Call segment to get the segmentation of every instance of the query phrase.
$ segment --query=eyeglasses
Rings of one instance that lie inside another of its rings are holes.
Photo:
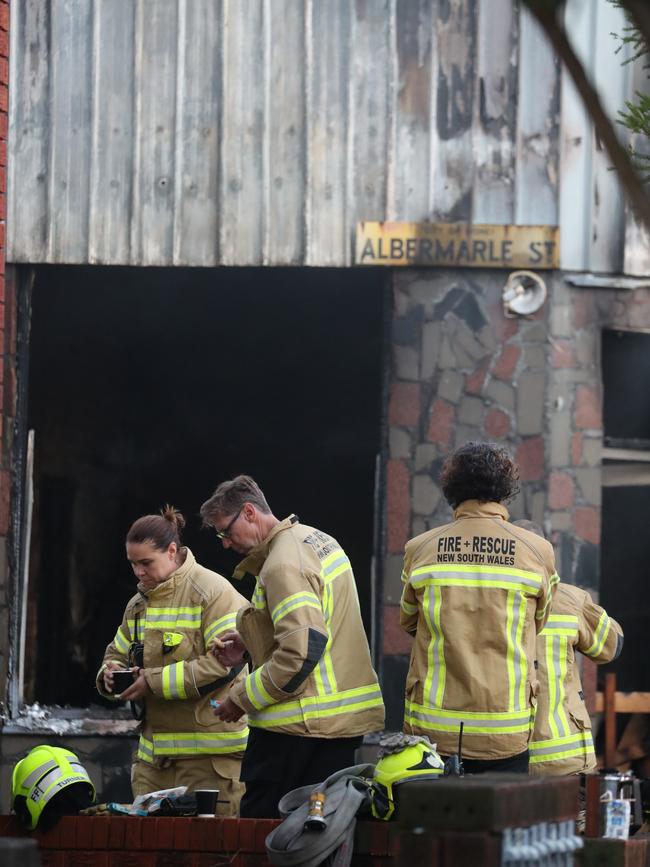
[[[229,539],[231,531],[235,523],[239,517],[243,509],[243,505],[240,509],[223,530],[215,530],[217,536],[220,540]]]

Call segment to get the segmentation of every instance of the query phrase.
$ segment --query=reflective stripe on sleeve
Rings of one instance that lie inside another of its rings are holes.
[[[407,700],[405,704],[405,722],[417,727],[437,731],[451,732],[457,734],[460,730],[460,723],[464,722],[464,734],[485,734],[496,735],[528,732],[531,727],[531,714],[530,710],[500,713],[482,713],[463,711],[452,711],[445,709],[433,707],[426,707]]]
[[[249,716],[249,724],[254,727],[269,728],[303,722],[306,720],[341,715],[374,707],[383,707],[383,701],[378,683],[339,692],[327,697],[317,696],[304,698],[298,701],[280,702],[270,708],[251,712]]]
[[[412,616],[416,614],[418,610],[417,604],[413,604],[405,600],[402,595],[400,603],[400,607],[403,612],[407,615]]]
[[[610,628],[610,620],[606,612],[603,611],[594,634],[594,640],[591,646],[585,652],[586,655],[593,657],[597,657],[602,653]]]
[[[266,600],[265,591],[258,578],[257,577],[255,589],[252,598],[252,603],[254,607],[258,610],[263,610],[267,608]]]
[[[162,686],[163,698],[167,700],[172,700],[187,699],[184,683],[184,662],[173,663],[164,667],[162,671]]]
[[[204,641],[206,646],[217,637],[221,634],[236,629],[236,622],[237,612],[231,612],[215,620],[205,628],[204,635]]]
[[[555,573],[550,577],[548,590],[546,594],[544,607],[541,611],[537,611],[535,615],[536,620],[540,620],[545,618],[549,607],[552,601],[553,595],[552,591],[554,586],[558,584],[560,580],[559,574]]]
[[[236,731],[200,733],[194,732],[165,732],[153,734],[153,753],[156,757],[161,756],[188,755],[201,755],[224,754],[243,751],[246,747],[248,736],[248,728]]]
[[[263,669],[260,667],[251,674],[247,676],[244,683],[249,700],[257,710],[259,710],[275,703],[274,699],[269,695],[264,686],[262,680],[262,673]]]
[[[277,604],[271,612],[271,616],[275,627],[281,619],[296,609],[303,607],[309,607],[321,611],[321,604],[316,594],[310,591],[304,591],[290,595]]]
[[[326,584],[332,581],[341,574],[352,568],[349,559],[342,549],[338,550],[326,557],[321,564],[321,578]]]
[[[120,626],[117,631],[113,640],[114,644],[121,654],[127,655],[129,650],[130,642]]]

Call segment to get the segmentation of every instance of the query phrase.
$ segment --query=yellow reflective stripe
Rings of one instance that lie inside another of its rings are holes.
[[[585,759],[595,757],[591,731],[584,731],[563,737],[534,741],[529,744],[530,763],[538,763],[550,761],[557,761],[582,755]]]
[[[427,650],[427,671],[424,684],[424,690],[432,705],[439,706],[442,702],[446,679],[446,670],[444,654],[444,644],[440,618],[442,602],[442,593],[440,587],[432,586],[426,588],[424,596],[423,614],[431,636]]]
[[[553,595],[552,591],[554,586],[559,583],[560,579],[559,574],[555,573],[549,578],[549,586],[545,598],[545,603],[543,608],[535,614],[536,619],[540,620],[545,618],[549,607],[552,601]]]
[[[231,612],[215,620],[205,628],[204,635],[204,641],[206,645],[210,643],[216,637],[221,634],[236,628],[236,622],[237,612]]]
[[[567,640],[565,636],[559,635],[553,635],[546,638],[545,647],[545,653],[548,676],[548,723],[554,738],[566,737],[570,730],[569,723],[564,706],[565,696],[565,685],[567,670]]]
[[[153,762],[154,752],[153,747],[153,743],[142,735],[140,735],[138,749],[137,757],[142,760],[150,763]]]
[[[130,642],[124,633],[121,627],[119,627],[116,633],[113,641],[117,649],[125,656],[128,652]]]
[[[507,596],[506,611],[506,635],[507,641],[506,664],[508,675],[509,698],[508,703],[509,710],[520,711],[527,707],[525,691],[527,669],[525,656],[522,644],[522,638],[525,621],[525,611],[526,601],[522,593],[518,591],[510,591]],[[440,702],[436,702],[436,706],[440,706]]]
[[[319,696],[307,697],[297,701],[281,702],[267,709],[251,712],[249,716],[249,725],[258,727],[267,728],[286,725],[312,719],[342,715],[374,707],[383,707],[383,701],[378,683],[339,692],[329,696]]]
[[[247,727],[237,731],[211,732],[206,734],[194,732],[162,732],[153,734],[153,750],[155,756],[187,755],[198,754],[223,754],[242,751],[246,747],[249,731]]]
[[[162,690],[164,699],[168,700],[187,699],[184,683],[184,663],[182,662],[173,663],[164,667],[162,671]]]
[[[594,634],[594,640],[589,649],[585,651],[586,655],[596,657],[602,653],[610,628],[610,620],[606,612],[603,611]]]
[[[351,564],[343,549],[339,548],[336,551],[326,557],[321,564],[321,579],[326,584],[328,584],[345,571],[351,569]]]
[[[403,612],[408,615],[411,616],[417,613],[418,609],[417,604],[413,604],[405,600],[402,595],[402,598],[400,602],[400,606]]]
[[[330,626],[333,608],[333,587],[329,584],[325,584],[323,592],[323,613],[328,632],[328,638],[325,649],[314,671],[314,675],[317,691],[319,695],[331,695],[337,691],[337,682],[332,661],[331,654],[332,634],[331,636]]]
[[[414,588],[418,588],[433,584],[444,586],[481,587],[510,590],[518,590],[529,595],[537,595],[542,582],[541,576],[531,572],[492,565],[483,566],[476,564],[433,564],[417,568],[411,573],[410,583]]]
[[[409,579],[409,574],[404,570],[402,570],[401,577],[402,584],[403,583],[407,583]]]
[[[316,595],[310,591],[302,591],[284,598],[281,602],[272,609],[271,617],[275,626],[281,619],[296,609],[303,607],[310,607],[320,611],[322,610],[320,601]]]
[[[183,606],[179,607],[148,607],[145,614],[144,629],[174,630],[179,628],[194,629],[201,627],[202,610],[201,606]]]
[[[530,709],[520,712],[497,712],[493,713],[485,712],[454,711],[433,707],[426,707],[407,700],[405,704],[405,722],[415,727],[428,729],[432,731],[440,731],[456,733],[460,732],[460,723],[464,722],[464,734],[481,734],[496,735],[529,732],[531,725]]]
[[[259,580],[259,578],[256,579],[256,584],[252,599],[252,603],[256,609],[261,610],[266,609],[266,598],[264,589]]]
[[[263,685],[262,676],[263,669],[260,667],[246,677],[245,682],[246,693],[252,705],[258,710],[275,703],[275,701],[269,694]]]

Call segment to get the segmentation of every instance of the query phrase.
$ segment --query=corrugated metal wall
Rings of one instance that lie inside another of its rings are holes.
[[[594,146],[591,132],[537,27],[508,0],[23,0],[12,7],[9,259],[14,262],[93,263],[160,265],[351,264],[354,227],[358,220],[472,220],[476,222],[561,224],[565,267],[619,271],[623,261],[624,216],[616,182]],[[618,58],[601,43],[612,27],[605,0],[572,1],[587,56],[599,51],[597,70],[614,101],[626,92],[625,73]],[[560,93],[571,110],[560,136]]]

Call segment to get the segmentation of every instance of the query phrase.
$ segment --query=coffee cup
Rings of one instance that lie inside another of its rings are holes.
[[[126,690],[134,683],[134,674],[132,670],[121,670],[113,670],[113,695],[119,695]]]
[[[218,798],[219,794],[219,790],[207,789],[199,789],[194,792],[196,798],[197,808],[197,816],[203,818],[214,818],[215,816]]]

